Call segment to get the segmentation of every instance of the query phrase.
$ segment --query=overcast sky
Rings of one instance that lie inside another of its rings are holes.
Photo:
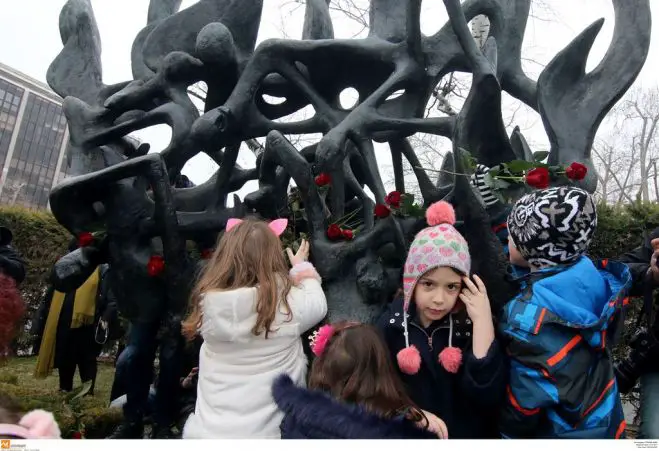
[[[0,12],[3,20],[0,29],[0,61],[44,82],[47,69],[62,47],[58,26],[58,15],[66,0],[3,0]],[[588,69],[596,66],[608,48],[613,30],[613,12],[611,0],[542,0],[550,5],[551,11],[536,8],[535,13],[539,18],[530,20],[525,39],[524,55],[544,65],[589,24],[602,17],[607,19],[589,59]],[[102,57],[104,83],[109,84],[131,79],[130,50],[134,37],[145,25],[149,0],[92,0],[102,39],[103,52]],[[264,0],[265,5],[258,40],[282,36],[283,22],[287,36],[294,38],[301,37],[303,8],[293,8],[292,0]],[[446,22],[446,15],[441,0],[425,0],[423,4],[422,31],[430,35]],[[656,84],[659,71],[659,33],[654,33],[649,57],[637,83],[646,86]],[[546,139],[539,117],[534,114],[520,116],[519,121],[532,142],[546,146]],[[207,157],[198,157],[186,166],[184,172],[198,183],[208,178],[216,169]],[[165,126],[141,132],[140,138],[150,142],[156,150],[166,147],[170,135]],[[334,24],[336,37],[352,37],[359,29],[351,21],[335,16]],[[525,69],[534,79],[541,69],[539,65],[527,61]],[[386,151],[379,151],[378,158],[384,166],[390,161]],[[250,155],[245,151],[241,156],[243,164],[250,164]],[[659,9],[659,0],[650,0],[655,14]],[[197,0],[183,0],[183,8],[192,5]]]

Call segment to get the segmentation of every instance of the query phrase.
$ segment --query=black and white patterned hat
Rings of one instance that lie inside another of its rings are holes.
[[[470,180],[471,184],[476,188],[481,196],[486,207],[489,207],[500,202],[497,197],[493,193],[490,187],[486,184],[485,179],[486,175],[489,173],[490,169],[486,166],[482,164],[477,164],[474,173],[471,175]]]
[[[597,225],[597,214],[595,202],[590,194],[579,188],[567,186],[561,186],[531,193],[519,199],[514,206],[508,218],[509,233],[517,249],[525,260],[534,268],[541,268],[574,262],[587,251]]]

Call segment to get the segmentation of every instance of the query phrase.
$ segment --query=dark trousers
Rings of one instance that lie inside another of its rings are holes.
[[[58,366],[60,389],[66,391],[72,391],[76,367],[78,368],[81,380],[83,384],[89,381],[92,381],[91,393],[93,393],[97,372],[97,358],[100,352],[100,346],[95,341],[95,326],[89,325],[74,329],[69,329],[65,334],[65,343],[59,343],[58,348],[60,355],[58,360]]]
[[[135,323],[131,324],[127,345],[117,360],[115,379],[114,394],[120,396],[124,390],[127,395],[127,401],[124,407],[124,417],[127,422],[134,423],[141,423],[148,410],[149,387],[153,380],[154,362],[157,349],[159,343],[159,373],[156,384],[156,395],[154,405],[153,419],[156,424],[162,426],[170,426],[175,420],[177,411],[180,386],[182,339],[179,328],[164,334],[158,344],[158,337],[159,323]]]

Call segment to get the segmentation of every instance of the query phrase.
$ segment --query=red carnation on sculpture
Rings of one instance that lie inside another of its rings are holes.
[[[322,173],[318,175],[317,175],[314,180],[316,185],[319,187],[322,187],[327,185],[331,183],[331,176],[327,173]]]
[[[91,245],[94,241],[94,237],[92,233],[88,232],[83,232],[78,235],[78,246],[81,247],[86,247]]]
[[[533,188],[542,189],[548,188],[550,183],[550,174],[548,169],[544,167],[538,167],[528,172],[525,179],[527,184]]]
[[[342,237],[343,233],[340,227],[336,224],[332,224],[328,227],[327,231],[327,235],[330,240],[336,240]]]
[[[569,179],[577,181],[583,180],[586,176],[588,171],[586,166],[582,164],[577,162],[573,162],[566,170],[566,175]]]
[[[153,277],[157,276],[163,272],[165,267],[165,261],[163,257],[158,255],[151,256],[147,265],[147,271],[149,276]]]
[[[397,208],[399,209],[402,196],[400,195],[402,194],[397,191],[392,191],[392,192],[388,194],[385,198],[385,202],[392,207]]]
[[[385,218],[389,216],[391,212],[391,210],[385,205],[381,204],[377,204],[375,207],[375,213],[376,217],[381,218]]]
[[[354,238],[354,234],[352,230],[345,229],[347,230],[342,230],[343,239],[344,238],[348,240],[352,240]]]

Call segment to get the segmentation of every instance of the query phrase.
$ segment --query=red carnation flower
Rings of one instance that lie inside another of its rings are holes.
[[[331,183],[331,176],[327,173],[322,173],[317,176],[316,176],[314,180],[316,185],[319,187],[325,186]]]
[[[164,271],[165,265],[165,261],[163,257],[158,255],[151,256],[147,265],[147,271],[150,277],[154,277],[160,274]]]
[[[394,191],[390,193],[385,197],[385,202],[389,205],[397,209],[400,205],[402,194],[396,191]]]
[[[377,204],[375,207],[375,213],[376,217],[381,218],[385,218],[389,216],[391,212],[391,210],[385,205],[381,204]]]
[[[336,224],[332,224],[328,227],[327,231],[327,235],[330,240],[336,240],[342,237],[343,233],[340,227]]]
[[[566,170],[566,175],[569,179],[577,181],[583,180],[586,176],[588,171],[586,166],[582,164],[577,162],[573,162]]]
[[[94,241],[94,237],[92,233],[88,232],[83,232],[78,235],[78,246],[81,247],[86,247],[91,245]]]
[[[74,431],[72,434],[72,438],[75,439],[83,439],[83,434],[79,431]]]
[[[213,250],[211,249],[203,249],[200,254],[202,259],[206,260],[209,259],[210,259],[213,254]]]
[[[352,240],[354,238],[354,234],[352,230],[342,230],[343,239],[344,238],[348,240]]]
[[[544,167],[540,167],[532,170],[527,173],[526,178],[526,183],[530,186],[539,189],[544,189],[549,187],[550,181],[550,174],[548,169]]]

